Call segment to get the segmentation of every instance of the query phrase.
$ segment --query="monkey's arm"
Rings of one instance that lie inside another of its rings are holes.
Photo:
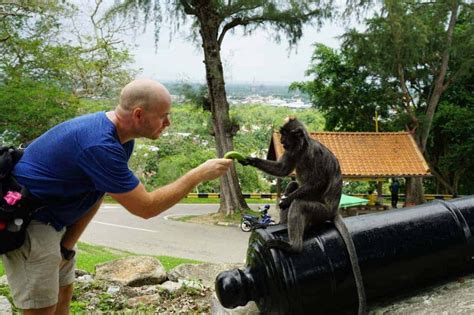
[[[289,175],[294,169],[296,165],[293,161],[287,154],[283,154],[283,156],[277,161],[265,160],[257,158],[248,157],[242,164],[246,165],[250,165],[255,167],[271,175],[281,177]]]
[[[304,199],[303,197],[307,196],[311,194],[311,190],[315,188],[308,184],[305,184],[300,186],[295,190],[286,196],[286,198],[281,200],[280,205],[279,203],[280,208],[285,208],[289,207],[289,206],[293,200],[298,199]]]

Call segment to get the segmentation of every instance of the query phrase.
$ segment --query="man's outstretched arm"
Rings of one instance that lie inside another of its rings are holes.
[[[129,211],[133,214],[147,219],[155,216],[161,213],[177,203],[189,193],[197,185],[201,182],[211,180],[219,177],[225,174],[225,173],[232,164],[232,159],[211,159],[190,171],[175,181],[165,186],[159,188],[151,192],[147,192],[142,182],[133,190],[129,192],[116,194],[114,193],[109,193],[110,196],[116,200]]]

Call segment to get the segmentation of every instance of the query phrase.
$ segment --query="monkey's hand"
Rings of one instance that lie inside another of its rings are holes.
[[[279,203],[279,207],[280,209],[284,209],[289,208],[289,207],[291,204],[291,199],[287,197],[286,198],[282,198]]]
[[[249,165],[251,166],[255,165],[255,160],[256,162],[257,158],[251,157],[246,157],[246,158],[242,160],[238,160],[238,162],[245,166]]]

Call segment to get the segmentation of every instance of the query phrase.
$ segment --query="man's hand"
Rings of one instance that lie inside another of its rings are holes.
[[[201,181],[207,181],[215,179],[225,174],[232,164],[234,160],[230,159],[223,158],[219,159],[212,159],[208,160],[194,169],[199,174]]]

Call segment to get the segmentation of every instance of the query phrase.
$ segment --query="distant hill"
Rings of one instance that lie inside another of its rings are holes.
[[[292,99],[296,97],[302,98],[301,99],[306,102],[309,102],[309,97],[305,94],[298,91],[289,91],[289,85],[263,84],[257,83],[253,84],[226,84],[227,95],[235,99],[240,99],[249,96],[253,95],[257,95],[265,97],[270,96],[277,97],[283,99]],[[170,93],[175,95],[179,95],[180,91],[180,87],[183,83],[190,84],[194,89],[202,85],[198,83],[182,82],[164,82],[164,83],[170,91]]]

